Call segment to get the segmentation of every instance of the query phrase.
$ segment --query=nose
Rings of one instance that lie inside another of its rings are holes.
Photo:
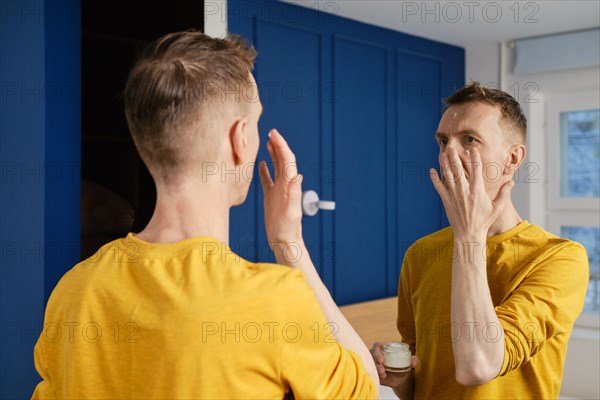
[[[447,151],[450,148],[452,148],[458,152],[459,154],[462,149],[462,147],[459,141],[454,139],[449,139],[448,142],[445,147]]]
[[[449,149],[453,149],[459,154],[461,153],[462,147],[459,141],[452,139],[448,139],[447,143],[441,148],[441,150],[440,154],[448,153]]]

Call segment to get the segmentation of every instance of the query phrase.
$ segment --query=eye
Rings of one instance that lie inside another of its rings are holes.
[[[443,146],[447,145],[448,141],[448,139],[446,138],[440,138],[438,141],[440,146]]]
[[[467,143],[475,143],[477,141],[474,137],[470,136],[467,136],[465,140],[466,140]]]

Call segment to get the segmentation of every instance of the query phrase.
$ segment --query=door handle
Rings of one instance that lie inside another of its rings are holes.
[[[313,216],[318,213],[319,209],[324,210],[335,210],[335,201],[324,201],[320,200],[318,195],[314,190],[304,191],[302,197],[302,206],[303,214],[309,216]]]

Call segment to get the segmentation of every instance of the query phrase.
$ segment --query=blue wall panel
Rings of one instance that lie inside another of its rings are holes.
[[[43,247],[45,238],[44,231],[44,199],[45,183],[42,170],[45,160],[45,103],[41,93],[45,86],[44,43],[44,28],[43,7],[36,9],[36,14],[25,16],[16,10],[14,15],[7,15],[0,25],[0,82],[2,86],[0,121],[0,148],[2,173],[0,181],[0,241],[1,245],[0,264],[0,397],[5,398],[18,398],[30,395],[37,377],[33,364],[33,347],[41,330],[44,301],[44,278]]]
[[[318,174],[321,160],[321,112],[318,97],[321,80],[319,57],[321,50],[321,36],[317,33],[284,24],[278,24],[258,19],[256,37],[260,47],[261,55],[257,61],[256,76],[261,92],[261,98],[264,108],[264,113],[260,125],[262,144],[268,140],[267,134],[271,128],[276,128],[287,138],[290,146],[303,157],[298,158],[298,169],[304,175],[303,188],[315,190],[320,193],[321,180]],[[307,240],[306,244],[318,261],[321,241],[319,217],[303,219],[303,232]],[[266,243],[263,220],[263,208],[259,206],[257,211],[259,226],[258,236],[261,243]],[[264,145],[259,154],[259,158],[271,162]],[[263,205],[260,199],[257,204]],[[293,53],[287,50],[293,48]]]
[[[396,74],[397,78],[396,90],[398,94],[397,105],[397,130],[399,139],[397,144],[398,164],[398,209],[399,245],[404,250],[419,238],[440,229],[440,210],[443,208],[438,195],[430,180],[429,168],[437,166],[438,145],[434,137],[441,114],[443,98],[441,91],[441,71],[442,67],[440,59],[436,59],[403,52],[397,52]]]
[[[339,171],[335,188],[335,197],[339,204],[334,213],[335,242],[340,244],[335,273],[335,298],[342,303],[351,303],[381,297],[386,291],[385,281],[387,240],[386,229],[386,177],[387,93],[388,88],[386,50],[379,45],[334,37],[334,78],[339,99],[334,105],[334,134],[335,163]]]
[[[78,1],[55,1],[49,5],[43,2],[3,2],[0,29],[0,153],[1,157],[0,204],[0,398],[29,398],[40,379],[34,368],[33,349],[42,329],[44,307],[48,296],[60,276],[79,259],[79,222],[80,60],[80,5]]]

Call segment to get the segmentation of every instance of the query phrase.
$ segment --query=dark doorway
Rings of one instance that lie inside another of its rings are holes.
[[[121,95],[129,71],[135,61],[137,54],[151,41],[167,33],[189,29],[204,30],[204,1],[109,1],[87,0],[82,2],[82,115],[81,170],[82,182],[81,213],[81,257],[85,258],[91,255],[102,245],[131,231],[137,232],[145,226],[151,217],[156,197],[154,184],[145,166],[139,157],[127,128]]]

